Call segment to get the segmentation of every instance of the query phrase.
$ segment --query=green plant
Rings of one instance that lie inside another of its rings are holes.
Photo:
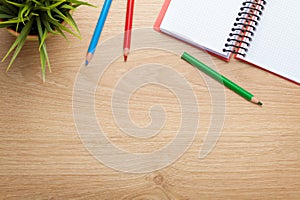
[[[77,0],[5,0],[0,0],[0,28],[6,28],[15,30],[18,34],[18,35],[15,41],[11,46],[7,53],[3,58],[2,62],[14,51],[6,71],[8,71],[22,48],[26,40],[29,35],[37,35],[39,43],[39,49],[43,81],[45,81],[46,69],[47,65],[51,73],[51,67],[46,47],[45,41],[49,33],[62,35],[66,39],[65,31],[79,38],[81,38],[79,30],[70,12],[74,11],[78,7],[82,5],[93,6],[89,3]],[[66,25],[69,25],[73,30],[69,29]]]

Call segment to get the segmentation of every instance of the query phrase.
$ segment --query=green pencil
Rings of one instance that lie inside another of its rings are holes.
[[[189,63],[212,78],[219,82],[225,86],[241,96],[247,100],[254,103],[259,105],[263,105],[261,101],[260,101],[252,94],[247,91],[236,84],[217,72],[206,65],[192,56],[185,52],[184,52],[181,58]]]

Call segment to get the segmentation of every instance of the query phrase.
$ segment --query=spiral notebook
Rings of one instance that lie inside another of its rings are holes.
[[[235,54],[235,58],[237,58],[297,83],[300,84],[300,0],[197,0],[166,0],[154,26],[155,29],[159,31],[203,49],[227,61]]]

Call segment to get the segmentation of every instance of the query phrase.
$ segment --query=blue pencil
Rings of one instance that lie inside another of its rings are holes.
[[[113,0],[105,0],[102,10],[100,15],[95,29],[93,35],[87,52],[85,65],[88,65],[92,58],[97,46],[100,36],[108,14],[112,1]]]

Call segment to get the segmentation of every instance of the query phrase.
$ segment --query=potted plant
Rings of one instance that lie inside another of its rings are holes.
[[[51,72],[51,67],[46,47],[46,38],[50,35],[61,35],[66,38],[65,32],[68,32],[76,37],[81,38],[79,30],[71,14],[76,8],[82,5],[91,6],[95,7],[87,2],[76,0],[0,0],[0,28],[5,28],[15,35],[16,35],[16,39],[4,57],[2,62],[13,52],[11,59],[7,68],[8,71],[22,48],[26,40],[31,39],[36,39],[39,43],[39,49],[43,81],[45,81],[46,69],[46,65]],[[73,29],[71,30],[68,26],[69,26]]]

